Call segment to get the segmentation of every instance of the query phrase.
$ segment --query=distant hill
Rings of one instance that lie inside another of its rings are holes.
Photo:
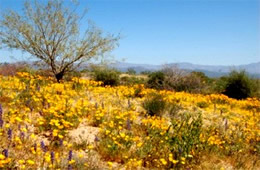
[[[174,67],[172,66],[189,71],[199,71],[204,72],[207,76],[212,77],[219,77],[227,74],[232,70],[244,70],[252,76],[255,77],[260,78],[260,62],[243,65],[234,66],[230,66],[210,65],[200,65],[185,62],[181,63],[174,63],[166,64],[165,66]],[[164,66],[159,65],[140,64],[126,63],[119,63],[121,62],[114,64],[110,66],[113,67],[121,71],[127,71],[127,69],[131,68],[135,70],[136,72],[149,71],[155,71],[160,69]]]
[[[194,64],[186,62],[174,63],[167,64],[163,66],[161,65],[140,64],[127,63],[123,62],[117,62],[119,63],[110,64],[109,66],[113,68],[115,68],[123,72],[127,71],[129,68],[133,69],[138,73],[145,71],[156,71],[161,69],[165,66],[173,67],[177,67],[181,69],[183,69],[187,71],[199,71],[205,73],[207,76],[212,77],[219,77],[225,75],[226,75],[232,70],[244,70],[248,73],[253,77],[258,78],[260,78],[260,62],[242,65],[232,66],[211,65],[202,65]],[[37,69],[41,67],[39,66],[33,62],[20,62],[21,65],[21,63],[30,65],[32,68]],[[89,64],[84,64],[77,70],[81,70],[86,68],[89,67]],[[2,65],[5,64],[9,64],[7,63],[2,63]]]

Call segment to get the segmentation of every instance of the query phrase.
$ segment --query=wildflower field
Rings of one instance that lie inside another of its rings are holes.
[[[103,86],[101,82],[78,78],[74,78],[70,81],[65,81],[57,84],[53,79],[21,72],[14,76],[0,76],[0,169],[128,169],[260,169],[260,100],[252,97],[245,100],[235,100],[219,94],[204,95],[200,94],[192,94],[183,92],[161,91],[146,88],[142,85],[124,86]],[[161,96],[161,102],[165,106],[157,112],[149,113],[146,103],[155,95]]]

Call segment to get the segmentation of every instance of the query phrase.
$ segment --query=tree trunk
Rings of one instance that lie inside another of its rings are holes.
[[[55,73],[55,77],[58,83],[60,83],[60,79],[61,81],[64,75],[64,72],[60,72],[56,74]]]

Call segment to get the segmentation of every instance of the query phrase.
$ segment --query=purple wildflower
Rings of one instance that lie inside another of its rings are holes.
[[[3,111],[2,106],[0,103],[0,118],[2,118]]]
[[[3,111],[1,103],[0,105],[0,128],[4,127],[3,126],[3,122],[4,123],[2,116],[3,118]]]
[[[68,161],[71,161],[72,159],[72,150],[69,151]],[[72,165],[70,163],[68,166],[68,170],[72,170]]]
[[[40,146],[41,144],[41,150],[42,148],[43,152],[46,152],[46,147],[43,140],[42,142],[41,140]]]
[[[94,141],[96,142],[100,141],[100,140],[96,135]]]
[[[72,150],[69,151],[68,161],[72,160]]]
[[[23,132],[20,133],[20,138],[23,139],[24,139],[25,135],[25,133]]]
[[[11,140],[12,138],[12,129],[9,128],[7,133],[8,135],[8,139]]]
[[[54,152],[53,151],[50,153],[51,157],[51,162],[53,165],[54,161]]]
[[[2,119],[0,117],[0,128],[4,127],[3,126],[3,122],[4,123]]]
[[[60,146],[63,146],[63,140],[61,138],[59,141]]]
[[[8,156],[8,149],[4,149],[2,152],[5,157],[7,158]]]

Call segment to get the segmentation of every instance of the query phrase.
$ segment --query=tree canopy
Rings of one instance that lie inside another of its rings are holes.
[[[103,56],[115,48],[120,38],[119,35],[104,34],[102,30],[97,27],[89,20],[87,26],[89,27],[85,30],[80,30],[80,24],[88,21],[84,21],[86,12],[79,16],[77,13],[77,8],[79,4],[72,2],[75,8],[67,7],[63,0],[51,0],[41,3],[36,0],[34,1],[25,1],[24,8],[22,15],[12,10],[6,11],[2,15],[0,22],[0,47],[5,48],[22,50],[29,53],[34,57],[47,64],[55,76],[58,82],[62,79],[63,75],[68,72],[74,70],[83,63],[88,61],[93,58],[97,58]]]

